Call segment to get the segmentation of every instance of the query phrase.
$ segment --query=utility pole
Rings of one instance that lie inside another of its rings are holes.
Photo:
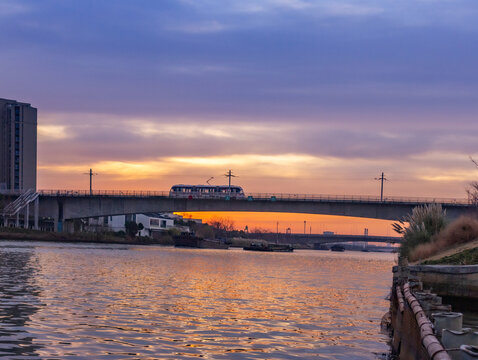
[[[90,167],[89,173],[84,173],[84,175],[89,175],[89,182],[90,196],[91,196],[93,192],[92,191],[92,177],[99,174],[95,173],[94,174],[92,170]]]
[[[279,223],[277,220],[276,225],[276,244],[280,243],[279,242]]]
[[[228,183],[229,188],[229,192],[231,192],[231,178],[234,177],[238,177],[232,174],[232,170],[230,170],[223,176],[228,177],[229,182]]]
[[[375,180],[380,180],[381,182],[381,192],[380,201],[383,202],[383,187],[384,181],[388,181],[389,180],[384,177],[384,172],[382,172],[380,177],[379,178],[375,178]]]

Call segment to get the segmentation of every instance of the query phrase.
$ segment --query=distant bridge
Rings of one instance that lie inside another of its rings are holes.
[[[364,235],[353,235],[331,234],[300,234],[294,233],[290,234],[278,233],[264,233],[262,234],[249,234],[247,237],[266,240],[270,242],[288,243],[313,244],[328,244],[348,242],[357,242],[380,243],[400,244],[404,238],[400,237]]]
[[[433,203],[440,203],[447,212],[448,217],[455,218],[473,209],[466,199],[386,197],[382,202],[378,196],[354,196],[291,194],[259,193],[249,193],[244,199],[205,198],[181,198],[169,197],[169,191],[93,191],[90,195],[89,191],[44,190],[39,192],[40,196],[40,216],[54,219],[55,227],[61,230],[63,221],[82,218],[153,212],[210,212],[214,211],[271,212],[321,214],[391,220],[398,220],[412,211],[415,206]]]

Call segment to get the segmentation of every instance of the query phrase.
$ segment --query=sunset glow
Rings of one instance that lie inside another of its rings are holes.
[[[364,235],[364,229],[368,229],[368,235],[399,236],[393,230],[391,224],[394,222],[383,220],[356,218],[349,217],[345,219],[339,216],[285,213],[261,213],[239,212],[189,212],[187,213],[178,213],[186,218],[201,219],[205,222],[209,222],[213,220],[229,219],[233,221],[236,230],[245,230],[246,226],[249,232],[253,232],[256,230],[263,230],[285,234],[289,228],[291,233],[303,234],[305,225],[305,234],[320,234],[326,231],[342,234]]]
[[[3,49],[0,64],[4,70],[2,96],[28,101],[38,108],[38,189],[87,189],[90,181],[84,173],[94,169],[94,189],[167,190],[174,184],[205,184],[226,184],[225,172],[231,169],[237,177],[232,180],[248,193],[379,195],[381,186],[375,179],[385,172],[384,196],[447,198],[465,198],[467,185],[478,178],[478,171],[468,158],[477,158],[478,100],[476,4],[466,0],[451,3],[374,1],[354,2],[321,0],[279,1],[216,1],[146,1],[142,7],[123,0],[116,1],[112,12],[110,3],[71,2],[61,7],[50,1],[44,3],[4,0],[0,8],[1,39],[16,46]]]

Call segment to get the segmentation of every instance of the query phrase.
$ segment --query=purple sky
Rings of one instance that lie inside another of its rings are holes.
[[[89,179],[80,175],[91,167],[98,172],[97,187],[168,190],[173,183],[203,183],[213,175],[222,184],[221,174],[231,167],[240,177],[236,180],[248,191],[262,191],[349,194],[376,194],[379,189],[375,179],[383,170],[390,180],[386,190],[392,195],[465,197],[465,186],[478,175],[468,156],[478,157],[478,1],[320,0],[226,0],[128,1],[74,0],[42,1],[0,0],[0,97],[29,102],[39,109],[39,188],[87,188]]]

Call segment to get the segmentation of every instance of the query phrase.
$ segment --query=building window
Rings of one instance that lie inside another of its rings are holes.
[[[166,228],[166,220],[161,220],[161,228]]]
[[[159,219],[150,219],[150,227],[159,227]]]

